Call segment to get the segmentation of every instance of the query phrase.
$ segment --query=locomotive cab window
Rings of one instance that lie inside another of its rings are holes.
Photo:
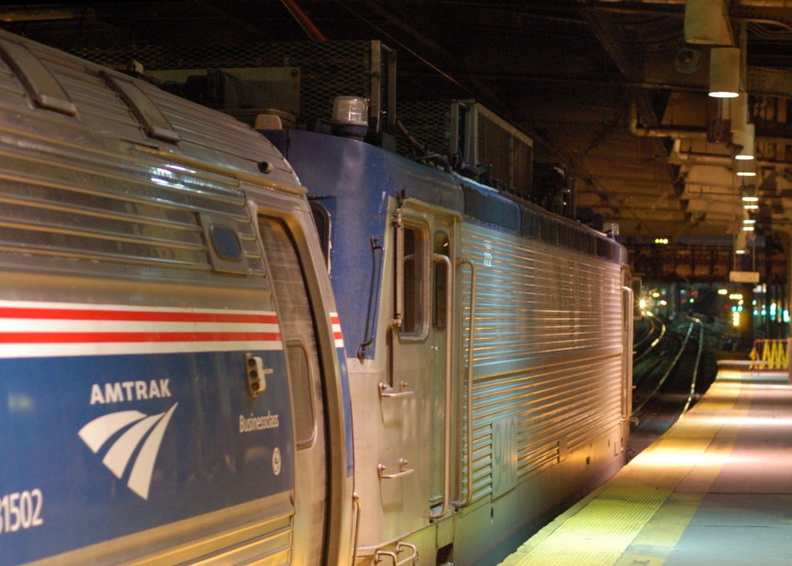
[[[428,318],[426,313],[427,305],[428,269],[428,249],[426,230],[422,225],[414,224],[405,222],[397,234],[396,254],[397,320],[400,316],[399,334],[402,339],[413,340],[419,340],[426,338]]]
[[[330,212],[321,204],[313,200],[310,203],[311,210],[316,228],[318,233],[322,251],[325,261],[329,262],[329,255],[331,223]]]

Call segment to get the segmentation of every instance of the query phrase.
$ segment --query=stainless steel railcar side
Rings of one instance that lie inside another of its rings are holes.
[[[631,384],[631,308],[625,250],[602,234],[467,180],[408,160],[359,141],[305,131],[268,131],[311,193],[329,241],[328,261],[344,332],[353,402],[356,457],[356,487],[362,509],[357,554],[359,564],[407,562],[468,564],[487,563],[512,540],[521,541],[555,505],[580,495],[623,465]]]
[[[0,33],[0,439],[0,563],[191,563],[332,564],[350,561],[354,508],[349,400],[336,311],[304,190],[281,155],[261,136],[231,118],[166,94],[154,87],[12,35]]]

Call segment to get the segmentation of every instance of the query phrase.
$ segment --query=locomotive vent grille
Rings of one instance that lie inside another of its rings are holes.
[[[210,271],[264,274],[263,261],[245,199],[235,178],[182,165],[176,154],[170,163],[145,151],[156,147],[157,140],[151,141],[120,96],[98,72],[76,68],[73,60],[64,56],[37,54],[50,75],[63,89],[64,99],[73,102],[74,112],[37,106],[18,74],[4,60],[0,60],[0,89],[4,94],[0,102],[0,250],[14,254],[7,261],[24,261],[28,255],[50,256],[61,271],[106,273],[108,265],[130,265],[207,272]],[[243,147],[244,139],[261,138],[254,132],[210,123],[202,128],[192,125],[196,106],[180,107],[153,86],[150,94],[167,119],[180,130],[179,146],[172,151],[204,161],[207,150],[222,129],[229,139],[227,147],[239,156],[231,164],[238,168],[250,167],[252,160],[244,155],[257,150]],[[235,233],[238,251],[227,233],[223,233],[224,254],[237,254],[219,268],[201,219],[207,215]],[[270,144],[258,141],[259,146],[272,151]]]
[[[563,251],[544,242],[526,240],[468,225],[463,232],[463,255],[481,267],[477,272],[473,397],[473,422],[464,422],[464,435],[473,434],[473,454],[465,456],[464,466],[473,465],[474,499],[496,491],[498,477],[495,430],[503,419],[516,417],[517,476],[525,477],[557,462],[573,452],[584,449],[604,430],[616,429],[621,422],[622,306],[620,288],[621,272],[618,264],[588,255]],[[466,347],[469,339],[470,311],[467,305],[463,313]],[[460,283],[465,292],[463,304],[470,305],[470,283],[468,279]]]

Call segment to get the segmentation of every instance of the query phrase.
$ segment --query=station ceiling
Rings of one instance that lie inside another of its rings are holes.
[[[0,28],[63,49],[141,45],[224,45],[262,42],[378,39],[398,53],[398,98],[474,99],[533,138],[535,161],[563,166],[576,185],[578,207],[588,207],[609,222],[618,223],[621,236],[643,238],[720,237],[736,232],[746,213],[757,219],[760,234],[792,230],[792,29],[792,0],[725,0],[720,45],[741,47],[744,60],[742,73],[751,121],[756,125],[757,178],[735,177],[735,147],[717,134],[731,111],[724,103],[708,97],[710,45],[686,43],[684,36],[685,0],[526,0],[522,1],[472,0],[179,0],[173,1],[25,3],[0,5]],[[740,195],[755,192],[761,198],[759,211],[745,213]]]

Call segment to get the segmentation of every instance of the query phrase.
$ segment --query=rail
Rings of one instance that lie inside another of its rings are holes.
[[[631,416],[634,418],[655,396],[676,368],[682,356],[686,349],[695,326],[699,324],[700,332],[703,332],[703,324],[699,319],[691,318],[682,342],[670,364],[668,365],[663,374],[654,384],[649,394],[645,395],[641,403],[633,409]],[[696,371],[694,371],[692,390],[695,389],[696,374],[703,347],[703,336],[700,334],[699,342],[697,350]]]
[[[704,350],[704,326],[699,319],[693,319],[699,323],[699,329],[698,348],[688,395],[685,405],[682,411],[682,416],[686,413],[690,407],[695,397],[697,380],[702,354]]]
[[[661,320],[647,313],[646,318],[649,324],[649,328],[643,337],[636,338],[634,349],[635,353],[633,361],[637,362],[644,358],[650,353],[662,342],[666,335],[667,331],[666,324]]]

